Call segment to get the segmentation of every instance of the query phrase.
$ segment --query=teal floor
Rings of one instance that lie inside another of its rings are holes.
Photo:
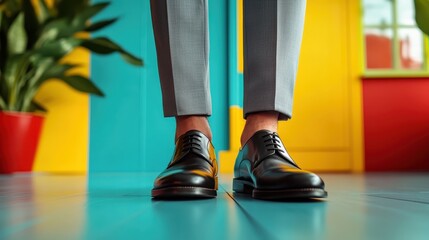
[[[220,188],[217,199],[188,201],[156,201],[151,199],[150,190],[155,174],[133,174],[95,174],[90,177],[69,175],[21,174],[10,176],[0,176],[0,239],[187,239],[265,239],[405,239],[429,239],[429,174],[369,174],[363,175],[341,174],[321,174],[328,186],[329,198],[323,201],[297,202],[281,202],[259,201],[231,192],[231,175],[222,175]]]

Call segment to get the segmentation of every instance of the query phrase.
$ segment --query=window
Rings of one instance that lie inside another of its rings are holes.
[[[428,73],[427,61],[426,57],[427,51],[427,40],[416,25],[414,17],[414,0],[363,0],[363,8],[364,12],[363,19],[363,27],[365,48],[366,52],[365,63],[367,73],[375,72],[396,73],[402,72],[415,73],[421,72]]]

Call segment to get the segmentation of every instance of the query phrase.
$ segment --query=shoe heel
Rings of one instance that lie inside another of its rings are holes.
[[[254,187],[247,181],[234,178],[233,181],[233,191],[238,192],[236,193],[241,193],[252,194]]]

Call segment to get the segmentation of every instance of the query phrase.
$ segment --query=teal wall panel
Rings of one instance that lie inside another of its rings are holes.
[[[238,32],[237,23],[238,19],[237,12],[237,1],[229,1],[228,4],[228,60],[229,58],[228,79],[229,79],[228,86],[229,91],[228,92],[229,96],[228,100],[229,106],[236,106],[243,107],[243,74],[238,72],[238,58],[239,60],[238,51]]]
[[[108,36],[128,50],[142,57],[145,63],[144,68],[139,68],[125,64],[118,55],[106,56],[100,56],[95,54],[91,55],[91,75],[96,84],[105,92],[106,97],[102,98],[92,96],[90,102],[90,129],[89,172],[119,172],[142,171],[161,171],[170,159],[174,148],[174,133],[175,123],[174,118],[163,118],[160,84],[157,69],[156,54],[151,21],[149,0],[145,1],[137,0],[113,0],[111,5],[96,18],[107,18],[119,16],[120,20],[112,26],[94,34],[100,36]],[[213,115],[209,118],[214,136],[214,144],[217,151],[228,148],[228,70],[227,11],[228,7],[227,0],[209,1],[210,53],[210,71],[213,111]]]

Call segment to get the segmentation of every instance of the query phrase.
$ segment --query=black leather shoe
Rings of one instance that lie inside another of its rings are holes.
[[[260,130],[255,133],[246,143],[242,148],[239,153],[236,160],[234,169],[233,190],[238,193],[245,193],[252,194],[253,198],[270,200],[281,199],[293,199],[322,198],[327,197],[327,193],[324,189],[324,182],[320,177],[313,173],[300,169],[294,161],[290,157],[277,133],[266,130]]]
[[[218,186],[217,176],[218,166],[216,161],[214,148],[211,142],[202,132],[195,130],[191,130],[182,135],[177,139],[174,154],[167,168],[156,178],[152,192],[152,197],[157,198],[209,198],[216,197]]]

